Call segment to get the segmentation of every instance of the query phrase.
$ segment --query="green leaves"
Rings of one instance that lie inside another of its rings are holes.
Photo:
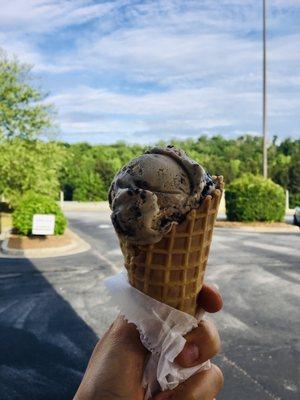
[[[129,160],[142,154],[143,150],[142,146],[129,146],[123,143],[118,143],[114,145],[108,146],[103,145],[91,146],[85,143],[79,143],[74,145],[70,145],[67,150],[68,154],[67,160],[60,175],[61,186],[64,191],[66,200],[87,201],[92,201],[107,200],[107,194],[112,180],[115,175],[121,168]]]
[[[35,139],[38,135],[47,133],[53,125],[54,107],[50,104],[43,102],[48,94],[42,92],[39,88],[34,86],[33,80],[31,76],[31,66],[26,64],[20,63],[16,58],[12,59],[7,58],[4,52],[0,50],[0,138],[12,138]]]
[[[235,180],[229,185],[226,188],[225,194],[227,218],[231,221],[282,221],[285,213],[285,194],[283,188],[272,181],[272,180],[250,174],[244,174],[243,176]]]
[[[107,200],[107,190],[101,176],[96,172],[96,161],[93,152],[92,147],[84,143],[81,143],[68,147],[66,160],[60,174],[60,183],[65,195],[65,200],[84,201],[92,201]]]
[[[24,194],[26,191],[33,190],[37,193],[48,196],[54,199],[58,199],[60,189],[58,177],[61,169],[65,161],[66,151],[62,146],[55,142],[28,141],[18,138],[11,140],[5,140],[0,143],[0,194],[4,195],[8,202],[15,206],[20,196]]]
[[[146,148],[138,145],[128,145],[120,142],[113,145],[100,145],[92,146],[86,143],[81,143],[65,146],[68,154],[60,179],[66,199],[86,201],[99,200],[106,200],[109,187],[114,176],[129,160],[142,154]],[[255,175],[261,173],[262,159],[262,138],[247,135],[236,139],[226,139],[220,136],[209,138],[201,135],[198,140],[172,141],[172,144],[184,149],[190,157],[203,165],[211,174],[223,174],[227,185],[243,174],[249,172]],[[300,192],[300,140],[285,139],[280,145],[272,144],[269,149],[269,169],[270,175],[275,182],[295,193]],[[160,142],[161,147],[169,143]]]

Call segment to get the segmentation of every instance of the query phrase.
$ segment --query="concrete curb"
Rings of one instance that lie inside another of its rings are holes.
[[[83,202],[69,201],[66,201],[62,202],[58,202],[63,212],[73,211],[82,211],[95,212],[108,211],[110,210],[108,201],[94,202]]]
[[[80,253],[89,250],[91,246],[71,230],[67,229],[68,233],[72,238],[72,243],[64,246],[47,248],[33,249],[22,250],[20,249],[12,249],[8,247],[8,239],[10,238],[5,238],[1,245],[1,250],[0,257],[5,258],[51,258],[55,257],[66,256]]]
[[[11,231],[9,228],[8,230],[6,230],[0,233],[0,241],[4,241],[9,235]]]

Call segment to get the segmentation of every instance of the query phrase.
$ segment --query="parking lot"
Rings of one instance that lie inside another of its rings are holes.
[[[103,285],[103,278],[122,270],[122,259],[118,244],[107,212],[98,213],[88,212],[68,213],[71,228],[92,246],[87,252],[71,256],[46,259],[22,259],[0,258],[0,348],[0,387],[1,399],[71,399],[78,385],[93,347],[116,315],[116,310],[107,306],[107,297]],[[225,385],[217,400],[259,400],[278,399],[291,400],[299,398],[299,354],[300,348],[299,331],[300,233],[262,233],[220,228],[215,231],[207,272],[207,281],[217,284],[224,298],[224,309],[213,317],[222,338],[223,348],[215,362],[220,365],[225,375]]]

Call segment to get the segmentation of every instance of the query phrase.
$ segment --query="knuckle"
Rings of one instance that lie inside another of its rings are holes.
[[[219,353],[219,352],[221,348],[221,343],[219,334],[217,329],[214,323],[210,321],[203,321],[204,323],[202,327],[203,331],[203,335],[201,339],[201,341],[206,348],[208,353],[209,353],[209,357],[211,357]]]

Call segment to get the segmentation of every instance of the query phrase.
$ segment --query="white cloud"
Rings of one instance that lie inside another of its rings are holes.
[[[83,86],[59,95],[51,97],[48,101],[53,101],[62,110],[62,114],[77,113],[84,113],[88,115],[113,115],[126,116],[135,115],[153,119],[169,117],[175,118],[179,115],[186,116],[185,118],[190,118],[195,115],[199,116],[205,114],[212,116],[218,115],[220,111],[216,110],[212,107],[213,103],[218,104],[218,98],[222,98],[222,102],[234,98],[240,101],[240,95],[213,88],[193,89],[184,89],[172,90],[162,93],[148,93],[143,95],[125,94],[115,93]],[[257,96],[248,94],[243,98],[250,103]]]
[[[7,31],[15,32],[22,31],[28,34],[33,33],[47,33],[59,28],[63,28],[72,25],[81,24],[93,19],[98,18],[110,11],[113,7],[113,3],[105,3],[95,4],[91,1],[85,0],[74,0],[70,1],[58,0],[8,0],[10,1],[1,0],[0,26]]]
[[[81,57],[76,58],[74,68],[92,68],[99,71],[121,71],[132,79],[148,81],[153,80],[164,84],[179,83],[183,80],[188,81],[204,78],[212,74],[241,72],[241,66],[250,72],[259,61],[259,48],[257,43],[220,34],[166,34],[158,29],[150,28],[125,31],[100,38],[92,43],[89,39],[80,43],[79,50]]]
[[[59,107],[62,131],[69,135],[75,133],[82,138],[86,132],[103,138],[110,134],[110,138],[123,137],[130,139],[135,132],[143,141],[165,134],[169,136],[196,136],[203,132],[256,132],[260,130],[261,106],[261,7],[251,0],[223,0],[219,2],[191,0],[187,2],[176,0],[138,2],[129,0],[95,3],[89,0],[14,0],[9,2],[2,0],[0,18],[0,45],[15,53],[24,61],[35,64],[35,71],[41,74],[56,75],[60,83],[68,74],[76,73],[73,84],[66,87],[61,82],[51,99]],[[300,82],[298,44],[300,40],[300,29],[290,29],[286,21],[293,18],[292,11],[300,8],[300,1],[275,0],[270,7],[268,50],[269,54],[270,112],[272,127],[281,126],[286,118],[289,128],[285,131],[295,134],[299,105],[299,94],[295,94],[295,88]],[[56,41],[52,47],[43,49],[44,39]],[[67,39],[68,44],[60,46],[58,38]],[[92,23],[81,30],[80,23]],[[61,32],[67,28],[73,28],[67,34]],[[86,76],[92,76],[91,81],[86,83]]]
[[[237,122],[235,118],[240,117],[239,113],[243,112],[243,107],[247,108],[252,102],[256,100],[256,96],[251,95],[243,96],[213,88],[172,90],[164,93],[150,93],[142,95],[128,95],[103,91],[87,87],[80,87],[69,92],[50,98],[59,106],[63,130],[69,133],[76,132],[87,140],[91,140],[93,135],[97,135],[101,139],[110,132],[121,137],[125,134],[132,134],[131,141],[153,142],[155,137],[178,137],[182,136],[195,137],[201,133],[219,129],[228,129]],[[229,116],[229,99],[236,104],[236,112]],[[228,106],[221,106],[228,102]],[[109,139],[114,140],[114,136]]]

